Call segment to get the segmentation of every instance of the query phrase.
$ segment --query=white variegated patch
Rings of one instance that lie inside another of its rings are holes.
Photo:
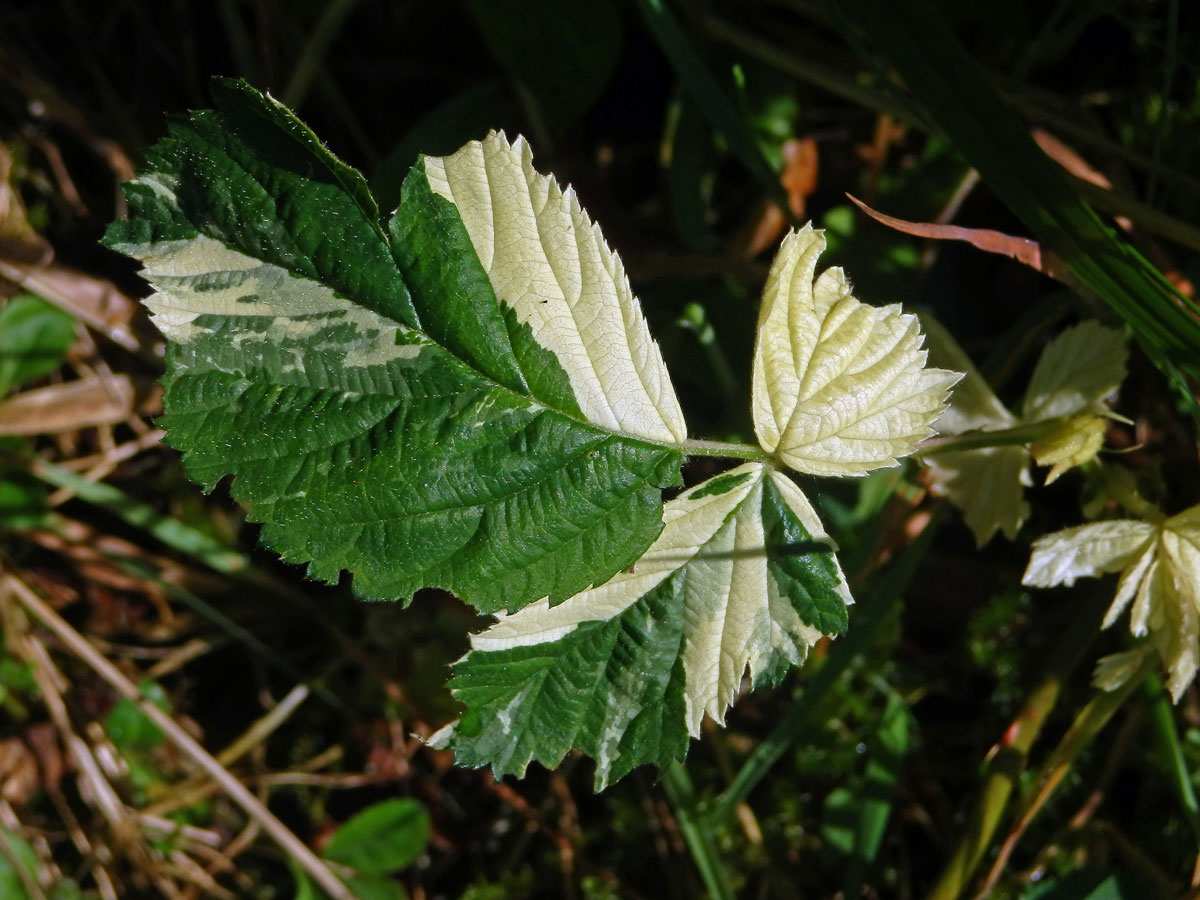
[[[673,575],[685,578],[685,630],[683,650],[687,727],[696,736],[705,713],[720,723],[733,700],[748,668],[752,679],[765,669],[776,651],[798,665],[821,633],[802,621],[769,572],[761,510],[764,481],[769,478],[815,541],[831,543],[809,502],[787,477],[758,463],[748,463],[727,474],[750,476],[724,493],[703,495],[704,484],[689,490],[664,506],[664,531],[633,568],[552,608],[545,599],[510,615],[499,614],[495,625],[472,638],[472,650],[495,652],[558,641],[586,622],[612,620]],[[845,603],[852,601],[839,567],[837,591]],[[621,704],[621,697],[611,697],[609,703]]]
[[[511,308],[520,322],[529,326],[536,341],[554,354],[565,371],[582,413],[590,421],[610,430],[664,443],[680,443],[687,437],[683,415],[657,344],[651,338],[642,311],[630,288],[621,260],[607,245],[599,229],[585,214],[572,188],[562,191],[553,177],[540,174],[533,168],[532,153],[523,137],[510,144],[502,133],[493,132],[482,142],[471,142],[449,157],[425,157],[425,173],[432,191],[454,204],[499,301]]]
[[[858,476],[880,467],[896,465],[898,458],[913,453],[920,441],[934,434],[933,423],[944,409],[951,386],[961,377],[957,372],[925,368],[926,357],[916,316],[902,313],[898,305],[876,308],[856,300],[840,268],[815,276],[817,258],[825,247],[824,234],[808,225],[786,237],[774,261],[764,292],[754,359],[752,396],[755,431],[763,448],[795,470],[815,475]]]
[[[170,339],[185,344],[209,330],[196,323],[201,316],[244,317],[267,323],[265,328],[248,329],[232,337],[235,344],[249,350],[246,345],[294,346],[294,353],[331,351],[340,352],[345,367],[368,367],[417,356],[424,344],[416,334],[391,320],[342,297],[329,288],[232,249],[219,241],[203,235],[191,239],[118,248],[144,262],[142,274],[158,291],[145,301],[158,328]],[[339,326],[339,339],[333,339],[331,326]]]

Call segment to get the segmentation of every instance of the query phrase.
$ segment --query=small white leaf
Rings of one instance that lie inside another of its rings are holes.
[[[1117,389],[1124,378],[1127,353],[1124,334],[1118,330],[1106,327],[1093,320],[1088,320],[1066,331],[1048,344],[1039,358],[1026,393],[1023,408],[1023,420],[1031,422],[1088,411],[1100,411],[1104,400]]]
[[[1019,445],[930,455],[925,461],[929,469],[931,491],[938,496],[944,496],[963,511],[964,520],[972,532],[978,547],[983,547],[999,529],[1009,540],[1014,539],[1021,525],[1030,514],[1030,506],[1024,498],[1024,487],[1031,485],[1028,451]]]
[[[916,316],[902,313],[898,305],[876,308],[855,299],[841,269],[830,269],[814,280],[816,260],[825,247],[824,234],[809,225],[786,236],[769,274],[759,321],[753,373],[753,409],[756,434],[763,448],[797,471],[815,475],[860,476],[876,468],[897,465],[899,458],[913,452],[920,441],[934,434],[932,425],[944,409],[950,387],[961,377],[957,372],[925,368],[926,357]]]
[[[1075,579],[1123,570],[1113,602],[1103,624],[1108,626],[1131,604],[1130,631],[1137,636],[1148,635],[1148,644],[1159,652],[1168,670],[1167,687],[1177,701],[1200,666],[1200,505],[1158,524],[1129,520],[1095,523],[1065,530],[1035,540],[1030,563],[1023,579],[1024,584],[1046,587],[1058,584],[1070,585]],[[1096,674],[1099,685],[1111,690],[1136,671],[1127,658],[1104,659]]]
[[[1043,536],[1034,542],[1030,561],[1022,579],[1023,584],[1041,587],[1060,585],[1071,586],[1079,577],[1097,577],[1102,574],[1119,571],[1131,562],[1154,536],[1155,528],[1149,523],[1133,520],[1118,520],[1082,525]]]
[[[1102,417],[1086,414],[1082,414],[1063,420],[1052,432],[1033,444],[1031,448],[1032,455],[1039,465],[1052,467],[1044,482],[1049,485],[1068,470],[1091,460],[1098,454],[1103,444],[1106,422]]]

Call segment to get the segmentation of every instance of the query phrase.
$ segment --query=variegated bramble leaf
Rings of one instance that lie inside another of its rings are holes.
[[[1032,422],[1087,412],[1106,412],[1103,401],[1116,391],[1125,376],[1127,351],[1123,332],[1089,320],[1067,330],[1047,344],[1039,358],[1025,395],[1022,414],[1023,421]]]
[[[1149,644],[1159,653],[1168,671],[1167,685],[1176,701],[1195,676],[1200,660],[1200,505],[1156,524],[1132,519],[1089,524],[1047,535],[1034,542],[1032,555],[1022,583],[1034,586],[1071,585],[1076,578],[1121,571],[1116,592],[1103,624],[1107,628],[1129,608],[1131,633],[1148,637]],[[1139,669],[1129,657],[1112,658],[1097,669],[1097,684],[1112,690]]]
[[[209,487],[231,473],[233,493],[264,526],[262,540],[318,577],[332,579],[348,568],[361,595],[380,598],[406,597],[422,586],[442,586],[485,611],[574,595],[634,562],[661,530],[662,487],[678,483],[684,425],[669,379],[619,264],[569,192],[532,170],[527,149],[492,135],[486,160],[475,145],[445,160],[424,159],[406,181],[404,202],[385,231],[362,176],[335,158],[291,112],[240,81],[214,82],[215,107],[172,122],[169,135],[148,152],[145,171],[126,187],[132,218],[109,228],[107,244],[141,260],[157,293],[147,302],[170,342],[163,423],[193,478]],[[489,234],[485,214],[504,230]]]
[[[584,213],[572,188],[562,191],[553,178],[536,173],[528,143],[520,137],[511,145],[502,134],[493,132],[483,142],[473,141],[444,159],[424,157],[407,180],[401,206],[391,225],[423,320],[445,322],[445,316],[428,314],[445,303],[446,280],[427,254],[429,242],[445,239],[441,227],[447,204],[457,215],[504,318],[528,330],[537,344],[553,353],[570,384],[546,391],[547,396],[579,408],[584,418],[610,430],[670,444],[686,439],[686,426],[666,368],[629,286],[620,258],[609,249],[597,225]],[[481,352],[478,335],[468,331],[460,341],[447,333],[447,341],[465,358]]]
[[[1015,538],[1021,525],[1029,517],[1030,507],[1024,496],[1024,488],[1032,483],[1029,471],[1029,451],[1022,445],[945,453],[929,456],[924,460],[928,468],[931,490],[935,495],[946,497],[963,512],[963,518],[973,535],[977,545],[981,547],[999,530],[1009,541]]]
[[[1052,467],[1045,480],[1048,485],[1070,469],[1094,458],[1102,447],[1105,421],[1096,414],[1114,415],[1102,404],[1123,379],[1126,353],[1122,332],[1089,321],[1071,328],[1047,345],[1038,361],[1023,403],[1024,417],[1018,418],[1006,409],[952,337],[932,316],[921,316],[928,338],[930,363],[962,369],[967,375],[955,389],[948,411],[936,423],[936,428],[945,435],[995,431],[1043,422],[1055,424],[1051,432],[1033,444],[931,454],[924,459],[929,468],[931,489],[960,508],[978,546],[982,546],[999,530],[1012,540],[1031,509],[1024,498],[1024,488],[1032,484],[1029,469],[1031,459]]]
[[[841,269],[829,269],[816,278],[816,260],[825,247],[824,234],[808,225],[786,236],[769,274],[759,320],[753,371],[752,399],[755,430],[762,448],[796,471],[826,476],[861,476],[876,468],[898,465],[898,459],[913,452],[920,441],[934,434],[932,425],[944,409],[951,386],[961,377],[957,372],[925,368],[926,357],[916,316],[902,313],[898,305],[876,308],[856,300]]]
[[[789,666],[801,663],[814,640],[844,631],[849,594],[828,538],[808,501],[786,476],[759,463],[749,463],[696,486],[665,505],[663,532],[635,566],[553,608],[543,601],[506,616],[472,640],[471,651],[456,664],[450,688],[467,707],[462,719],[433,736],[434,745],[452,748],[461,765],[491,765],[497,774],[522,773],[532,760],[554,767],[568,750],[579,749],[595,758],[597,791],[643,762],[664,766],[683,757],[705,714],[721,722],[748,669],[753,683],[776,682]]]

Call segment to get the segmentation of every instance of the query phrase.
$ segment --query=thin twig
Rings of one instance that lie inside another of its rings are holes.
[[[138,705],[140,710],[195,764],[221,785],[225,793],[249,816],[257,821],[287,855],[293,858],[333,900],[355,900],[354,894],[328,867],[321,859],[273,814],[172,718],[144,697],[135,684],[90,645],[85,638],[17,578],[9,574],[7,581],[13,592],[27,610],[47,627],[78,657],[120,694]]]

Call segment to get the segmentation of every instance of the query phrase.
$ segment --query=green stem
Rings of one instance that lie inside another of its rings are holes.
[[[1024,768],[1031,747],[1039,735],[1049,713],[1055,705],[1062,689],[1062,675],[1052,671],[1046,675],[1027,697],[1025,703],[991,756],[976,805],[934,888],[927,895],[926,900],[954,900],[963,894],[1000,823],[1014,788]]]
[[[732,900],[733,894],[728,875],[717,851],[711,826],[697,815],[694,786],[689,775],[681,765],[677,763],[661,771],[661,784],[674,810],[677,821],[692,858],[707,889],[713,900]]]
[[[1172,708],[1158,676],[1152,672],[1145,677],[1144,690],[1150,705],[1152,727],[1170,765],[1170,773],[1184,813],[1198,847],[1200,847],[1200,808],[1191,780],[1191,775],[1184,757],[1175,724]]]
[[[1011,428],[985,431],[973,431],[958,435],[944,435],[922,442],[917,452],[922,457],[946,453],[1014,445],[1023,445],[1032,443],[1046,436],[1060,424],[1060,419],[1055,418],[1034,423],[1017,425]]]
[[[981,789],[970,817],[933,888],[926,896],[926,900],[954,900],[963,894],[991,842],[1007,808],[1013,791],[1025,767],[1028,756],[1059,696],[1064,682],[1078,663],[1095,633],[1107,601],[1106,596],[1103,603],[1095,600],[1085,613],[1074,617],[1071,625],[1049,653],[1050,667],[1032,691],[1000,741],[989,755]]]
[[[902,593],[928,549],[942,517],[944,506],[938,506],[928,526],[905,551],[860,606],[861,611],[848,634],[836,642],[824,663],[785,716],[742,766],[730,784],[718,799],[707,819],[715,826],[727,821],[789,747],[795,742],[808,726],[812,713],[824,697],[849,668],[857,656],[874,638],[894,607],[898,604]]]
[[[764,462],[770,461],[770,455],[759,447],[753,445],[730,442],[699,440],[688,440],[677,446],[686,456],[698,456],[724,458],[734,458]]]

